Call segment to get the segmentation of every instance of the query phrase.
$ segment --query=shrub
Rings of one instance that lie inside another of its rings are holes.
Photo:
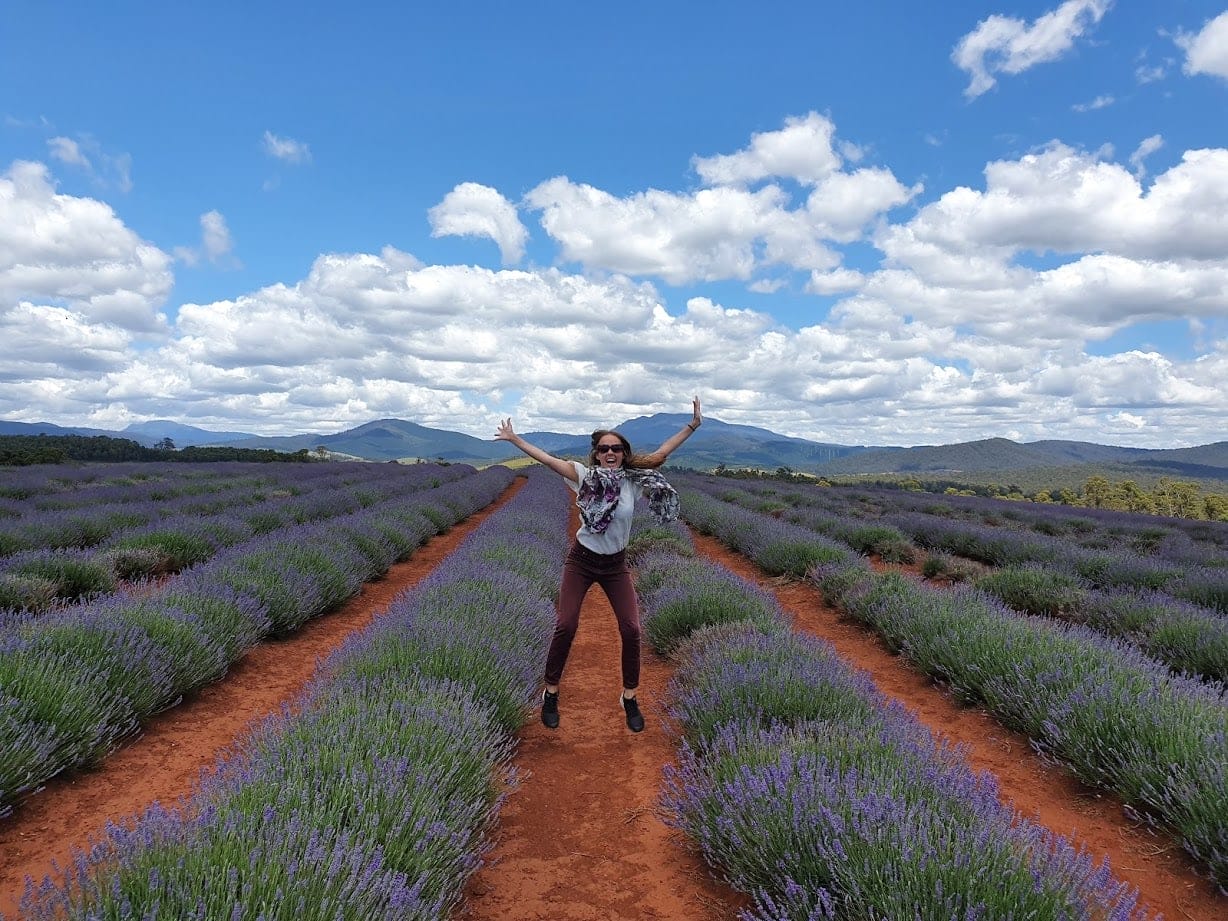
[[[1056,616],[1068,614],[1080,606],[1086,594],[1086,589],[1081,580],[1074,576],[1058,571],[1033,567],[1008,567],[983,575],[975,580],[976,587],[1000,599],[1011,608],[1030,614]]]
[[[28,611],[36,613],[47,611],[58,599],[58,583],[51,579],[35,575],[24,575],[16,573],[2,573],[0,577],[0,610]]]
[[[32,551],[29,555],[13,561],[8,571],[15,575],[39,578],[55,584],[57,597],[66,600],[75,600],[114,591],[117,582],[111,569],[104,560],[92,560],[79,558],[69,553],[49,551]]]

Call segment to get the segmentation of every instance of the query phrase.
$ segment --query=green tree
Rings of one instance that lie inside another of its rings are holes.
[[[1112,498],[1112,507],[1132,512],[1151,514],[1156,514],[1156,504],[1154,498],[1132,480],[1126,480],[1115,485]]]
[[[1154,492],[1155,503],[1158,513],[1180,518],[1199,519],[1205,514],[1205,503],[1201,496],[1198,484],[1193,482],[1173,480],[1161,478]]]
[[[1108,507],[1113,491],[1112,484],[1104,477],[1100,475],[1094,475],[1085,482],[1082,492],[1084,506],[1098,508]]]
[[[1228,496],[1217,494],[1208,494],[1204,499],[1204,506],[1206,517],[1211,520],[1220,521],[1228,521]]]

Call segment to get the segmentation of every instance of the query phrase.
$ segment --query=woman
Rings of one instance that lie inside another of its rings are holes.
[[[589,465],[560,459],[529,443],[513,431],[510,418],[501,423],[495,438],[511,442],[516,448],[561,475],[576,493],[582,523],[565,561],[558,603],[556,624],[546,662],[541,712],[542,723],[554,730],[559,724],[559,683],[576,632],[582,600],[593,583],[600,584],[615,611],[621,639],[622,705],[628,728],[639,733],[645,726],[636,698],[640,668],[640,618],[631,574],[625,558],[635,501],[646,496],[654,513],[663,522],[677,518],[677,494],[655,469],[703,423],[699,398],[693,399],[693,419],[655,451],[646,455],[633,454],[629,441],[617,431],[599,430],[592,433]]]

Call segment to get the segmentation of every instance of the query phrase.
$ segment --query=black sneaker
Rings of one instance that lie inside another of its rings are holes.
[[[629,698],[620,695],[622,706],[626,716],[627,727],[634,732],[639,732],[643,730],[645,724],[644,719],[639,709],[637,700],[634,698]]]
[[[558,727],[560,721],[559,717],[558,704],[559,696],[558,692],[543,691],[541,714],[541,718],[543,723],[547,728],[554,729]]]

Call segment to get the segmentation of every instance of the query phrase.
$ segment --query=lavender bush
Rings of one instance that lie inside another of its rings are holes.
[[[702,532],[712,535],[734,549],[745,554],[769,572],[801,577],[812,567],[821,563],[842,562],[855,555],[849,548],[794,525],[725,504],[719,500],[696,492],[686,491],[681,494],[680,504],[683,516],[688,523]]]
[[[756,900],[746,919],[802,919],[851,917],[940,919],[997,917],[1140,918],[1135,894],[1063,839],[1048,833],[1001,807],[990,775],[972,773],[958,750],[937,744],[901,707],[884,703],[866,677],[852,672],[821,641],[743,624],[698,631],[680,648],[681,665],[671,686],[676,702],[671,709],[685,736],[678,769],[668,768],[663,799],[677,824],[697,840],[707,859]]]
[[[1090,592],[1073,615],[1073,619],[1101,632],[1131,640],[1145,652],[1176,670],[1228,684],[1228,621],[1216,610],[1176,599],[1159,591],[1119,591]]]
[[[748,621],[765,625],[774,624],[784,628],[787,620],[773,596],[765,590],[747,583],[717,564],[659,549],[641,557],[636,564],[636,580],[641,608],[644,636],[651,647],[661,655],[668,655],[694,631],[702,627],[723,623]]]
[[[77,859],[67,886],[49,884],[27,891],[22,917],[100,919],[257,917],[298,921],[309,918],[382,919],[438,919],[446,916],[481,855],[480,839],[498,805],[496,774],[506,769],[511,745],[495,728],[489,713],[465,688],[441,682],[345,682],[322,693],[303,717],[271,720],[257,733],[247,754],[223,768],[195,799],[185,820],[154,807],[133,825],[111,828],[108,840]]]
[[[1209,869],[1221,888],[1228,890],[1228,706],[1222,688],[1178,676],[1131,645],[1084,628],[1027,618],[974,590],[935,591],[894,574],[847,579],[833,567],[815,572],[815,578],[851,616],[871,626],[926,673],[947,682],[960,697],[985,705],[1002,722],[1029,735],[1040,749],[1067,764],[1087,783],[1112,789],[1131,807],[1172,829],[1188,852]]]
[[[1070,615],[1081,607],[1087,597],[1087,588],[1078,576],[1029,564],[1021,566],[1010,566],[987,573],[974,580],[973,584],[983,592],[996,597],[1013,609],[1035,615],[1058,616]]]

